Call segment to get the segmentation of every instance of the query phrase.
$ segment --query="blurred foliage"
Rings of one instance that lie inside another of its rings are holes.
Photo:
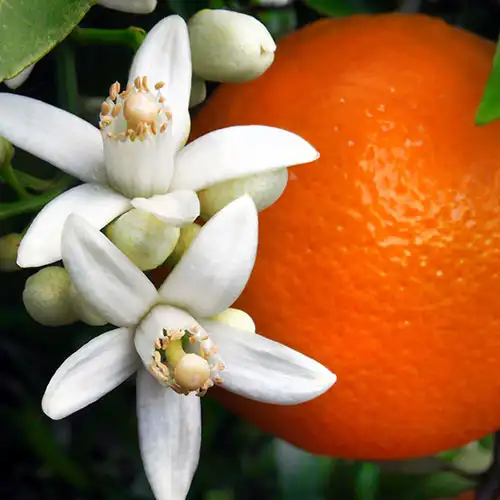
[[[0,488],[1,498],[20,500],[59,500],[64,497],[79,500],[143,500],[152,498],[142,467],[137,441],[134,384],[131,380],[95,404],[62,421],[54,422],[43,415],[40,406],[41,397],[51,375],[68,354],[104,330],[79,324],[72,327],[46,328],[33,322],[22,308],[21,295],[24,282],[32,271],[25,270],[0,276],[0,334],[1,372],[0,383],[4,403],[1,410],[2,450],[7,459]],[[214,400],[207,396],[203,401],[203,437],[200,464],[189,497],[193,500],[269,499],[410,500],[451,497],[474,486],[473,478],[465,469],[485,466],[485,455],[491,452],[491,436],[473,448],[443,452],[438,458],[388,463],[369,463],[313,456],[267,435],[222,409]],[[161,2],[152,16],[136,16],[93,7],[78,26],[85,28],[127,30],[131,25],[149,30],[162,17],[174,11],[187,18],[199,9],[225,6],[260,17],[277,39],[325,15],[344,16],[359,12],[421,12],[436,16],[491,39],[496,39],[500,23],[500,1],[492,0],[307,0],[270,8],[255,0],[239,1],[205,0],[170,0]],[[77,31],[38,63],[32,75],[22,89],[23,94],[73,110],[95,123],[99,98],[106,94],[110,81],[125,80],[134,43],[97,45],[90,40],[83,41]],[[57,0],[11,0],[21,14],[12,22],[33,19],[32,43],[20,43],[23,31],[19,28],[19,38],[8,41],[0,38],[0,47],[12,47],[12,61],[0,59],[0,77],[13,73],[13,64],[20,64],[19,69],[39,57],[64,37],[79,20],[91,2],[64,0],[71,13],[63,22],[42,13],[44,7],[56,5]],[[20,178],[33,195],[49,196],[68,186],[68,178],[55,175],[49,166],[21,151],[15,151],[14,166],[24,172]],[[498,117],[500,109],[495,93],[500,89],[498,56],[477,121],[485,122]],[[0,234],[22,231],[35,215],[29,210],[19,210],[16,217],[3,218],[0,208]],[[2,207],[9,202],[16,203],[16,193],[0,182]],[[12,15],[0,1],[0,20],[3,26]],[[49,23],[57,24],[51,36],[40,36]],[[29,176],[36,173],[40,180]]]

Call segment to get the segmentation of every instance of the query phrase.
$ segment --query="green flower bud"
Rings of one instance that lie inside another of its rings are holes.
[[[202,103],[206,99],[207,93],[205,81],[201,78],[194,74],[192,76],[192,81],[190,98],[189,107],[192,108]]]
[[[493,452],[481,446],[477,440],[462,447],[457,450],[458,453],[450,460],[451,465],[459,471],[469,474],[480,474],[486,471],[491,465],[493,461]]]
[[[78,318],[73,310],[69,295],[70,280],[67,271],[61,267],[50,266],[39,271],[26,280],[22,298],[26,309],[28,313],[34,320],[43,325],[50,326],[56,326],[67,325],[76,322]]]
[[[244,331],[255,333],[256,329],[255,324],[250,315],[243,311],[238,309],[233,308],[229,308],[221,313],[211,318],[213,320]]]
[[[191,223],[181,228],[180,232],[180,236],[174,249],[169,258],[168,263],[172,265],[176,265],[183,255],[187,250],[193,241],[198,235],[201,229],[200,225],[195,223]]]
[[[226,10],[216,10],[204,9],[195,14],[188,22],[193,69],[194,73],[206,80],[226,82],[242,82],[251,80],[258,77],[267,70],[273,61],[276,44],[267,29],[260,21],[248,15]]]
[[[70,283],[69,290],[69,300],[74,312],[80,321],[92,326],[101,326],[107,324],[107,321],[98,314],[81,294],[73,283]]]
[[[132,209],[107,226],[106,233],[109,239],[136,265],[142,270],[150,270],[162,265],[174,249],[179,238],[180,229],[166,224],[151,214],[137,209]]]
[[[15,233],[11,233],[0,238],[0,271],[5,272],[10,272],[15,271],[20,269],[16,262],[18,250],[22,237],[20,234]]]
[[[229,203],[241,196],[247,194],[251,196],[258,210],[261,211],[268,207],[278,199],[284,191],[288,180],[288,172],[286,168],[265,172],[220,183],[199,192],[198,194],[200,202],[201,216],[203,220],[207,220]]]

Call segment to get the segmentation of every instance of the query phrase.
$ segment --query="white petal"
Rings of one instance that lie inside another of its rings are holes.
[[[137,409],[139,432],[139,440],[142,458],[146,474],[156,500],[185,500],[198,464],[201,441],[201,407],[199,397],[193,394],[186,396],[176,394],[170,389],[163,387],[145,370],[141,369],[138,374],[137,383]]]
[[[151,213],[167,224],[179,227],[192,223],[200,214],[200,205],[198,197],[194,191],[184,190],[180,190],[174,192],[162,195],[157,195],[150,198],[136,198],[131,201],[132,205],[137,209]]]
[[[157,135],[148,135],[142,140],[137,139],[133,141],[129,140],[121,141],[103,134],[104,151],[107,176],[109,184],[121,193],[131,198],[136,197],[149,197],[153,195],[166,193],[170,185],[173,176],[174,168],[175,145],[173,139],[173,122],[165,132]]]
[[[188,330],[199,325],[189,314],[182,310],[174,307],[163,305],[157,305],[151,311],[140,323],[137,328],[134,341],[137,352],[146,367],[150,365],[154,351],[154,346],[156,339],[164,337],[163,330]]]
[[[64,264],[71,278],[78,290],[95,310],[107,321],[117,326],[136,326],[158,297],[155,287],[139,269],[101,233],[82,218],[76,215],[71,215],[65,224],[62,241],[62,252]]]
[[[33,64],[23,69],[19,74],[14,77],[10,79],[6,79],[4,82],[8,88],[12,89],[12,90],[16,89],[22,85],[28,78],[32,72],[34,68],[35,64]]]
[[[255,260],[258,235],[258,221],[256,208],[250,196],[243,196],[226,206],[205,224],[198,235],[159,290],[162,302],[181,307],[185,309],[196,317],[206,317],[218,314],[232,305],[242,292],[250,276]]]
[[[95,338],[86,344],[68,358],[59,368],[50,381],[43,397],[42,404],[43,411],[53,419],[61,419],[83,408],[97,400],[118,386],[137,370],[139,366],[139,359],[134,348],[133,341],[134,329],[119,328],[105,333]]]
[[[67,112],[37,100],[22,96],[10,94],[0,94],[0,134],[16,146],[21,148],[77,178],[85,182],[94,182],[101,183],[105,182],[104,160],[102,142],[99,131],[87,122]]]
[[[71,213],[75,213],[83,217],[95,227],[99,229],[103,227],[109,222],[130,208],[130,201],[126,198],[104,186],[93,184],[83,184],[67,191],[57,197],[44,207],[31,224],[21,243],[18,253],[18,265],[22,267],[36,267],[45,265],[61,259],[61,238],[64,224],[67,218]]]
[[[213,341],[218,347],[218,351],[225,366],[225,370],[220,374],[224,380],[222,387],[228,390],[257,401],[282,405],[288,405],[301,403],[313,399],[327,391],[336,382],[336,376],[325,367],[316,361],[292,349],[254,333],[243,331],[218,322],[207,320],[200,320],[201,327],[205,328]]]
[[[319,158],[319,153],[306,141],[296,134],[278,128],[253,125],[251,126],[236,126],[218,130],[207,134],[195,140],[180,151],[176,157],[176,168],[171,189],[192,189],[197,191],[217,183],[266,171],[311,162]]]
[[[137,53],[132,64],[129,75],[129,82],[133,82],[137,76],[147,76],[151,86],[161,81],[165,83],[164,90],[165,103],[172,113],[174,119],[173,124],[173,131],[174,141],[178,148],[185,144],[189,134],[190,120],[188,109],[190,97],[192,72],[189,36],[185,21],[180,16],[172,15],[159,22],[148,34]]]
[[[150,13],[154,11],[157,5],[157,0],[99,0],[98,3],[102,6],[119,11],[140,14],[146,14]]]

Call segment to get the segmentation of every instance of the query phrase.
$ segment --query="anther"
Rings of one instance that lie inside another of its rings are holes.
[[[101,114],[104,115],[108,115],[110,111],[110,107],[109,103],[105,102],[103,102],[101,106]]]
[[[114,101],[118,96],[118,94],[120,90],[120,84],[117,82],[116,82],[112,84],[110,88],[109,93],[110,98]]]
[[[167,123],[164,123],[160,128],[160,133],[162,133],[166,130],[167,126]]]
[[[142,79],[142,86],[145,91],[149,92],[149,89],[147,80],[147,76],[145,74]]]
[[[142,90],[142,85],[141,78],[138,76],[137,76],[134,81],[134,84],[137,90]]]
[[[120,94],[122,98],[126,98],[130,93],[132,90],[134,86],[133,84],[129,83],[127,86],[126,90],[125,90]]]
[[[161,81],[157,83],[156,83],[154,88],[157,90],[158,90],[164,87],[165,83],[166,82]]]

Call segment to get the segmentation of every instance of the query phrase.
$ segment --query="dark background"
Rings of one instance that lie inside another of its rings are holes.
[[[42,413],[40,403],[45,386],[55,370],[66,357],[85,342],[104,330],[79,324],[70,327],[46,328],[32,321],[22,308],[21,295],[25,280],[33,271],[23,271],[0,275],[0,388],[2,399],[0,418],[0,443],[3,462],[0,483],[0,498],[19,500],[51,500],[74,499],[139,500],[153,498],[142,468],[137,442],[134,386],[131,380],[95,404],[62,421],[53,422]],[[282,444],[220,408],[209,396],[203,399],[204,422],[201,460],[189,498],[209,500],[248,499],[342,499],[351,500],[433,498],[457,492],[471,484],[458,475],[444,474],[409,475],[391,472],[371,464],[313,457],[284,449],[285,459],[275,452]],[[127,47],[73,47],[76,51],[81,114],[91,121],[98,115],[89,108],[84,98],[106,96],[109,84],[116,80],[125,81],[132,54]],[[440,17],[491,39],[497,38],[500,21],[500,0],[428,0],[419,3],[421,12]],[[233,6],[266,19],[277,38],[294,29],[317,19],[320,15],[299,1],[288,7],[264,10],[249,3],[242,2]],[[64,99],[59,90],[57,74],[58,48],[38,63],[32,75],[18,92],[64,107]],[[150,16],[134,16],[94,7],[80,25],[85,27],[124,28],[133,25],[148,29],[170,12],[168,3],[160,1],[157,11]],[[401,7],[400,2],[388,0],[353,0],[342,2],[355,10],[370,12],[389,12]],[[14,166],[53,174],[45,164],[17,150]],[[1,221],[0,234],[21,230],[30,220],[29,215]],[[182,6],[184,16],[206,6],[204,1],[186,2]],[[0,185],[2,202],[12,197],[5,186]]]

